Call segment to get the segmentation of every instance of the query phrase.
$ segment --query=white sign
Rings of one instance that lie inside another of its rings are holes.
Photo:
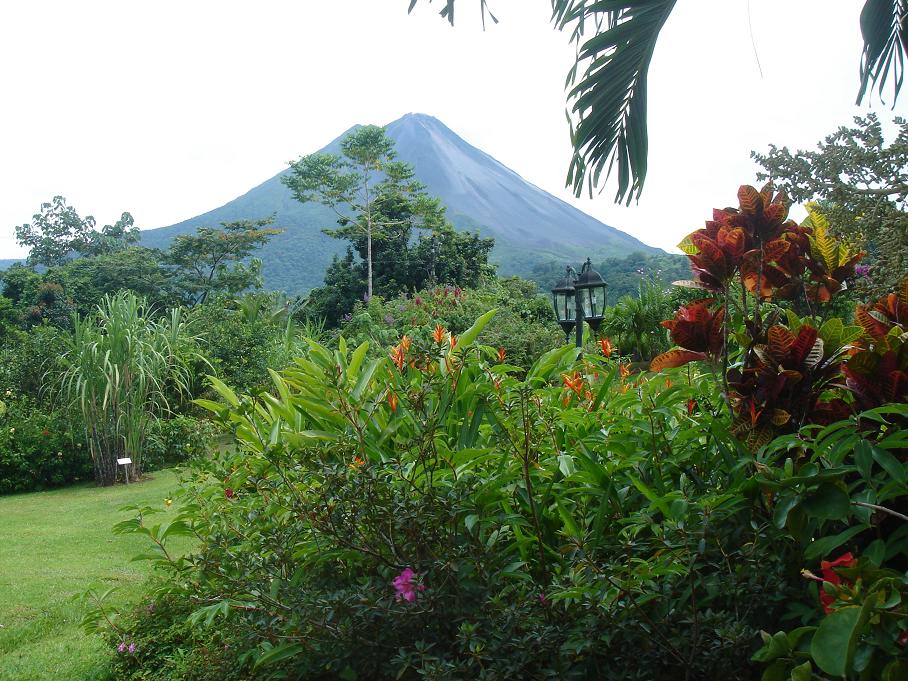
[[[120,465],[130,464],[132,463],[131,458],[126,457],[128,458],[118,458],[116,462]]]

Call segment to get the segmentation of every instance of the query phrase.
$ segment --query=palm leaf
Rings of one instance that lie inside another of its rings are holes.
[[[903,83],[906,54],[908,50],[908,0],[866,0],[860,16],[860,23],[864,44],[860,71],[861,81],[856,103],[860,104],[873,85],[877,86],[877,91],[882,101],[884,88],[891,75],[893,88],[893,107]]]
[[[578,81],[578,68],[571,69],[568,79],[571,112],[576,120],[571,131],[574,153],[567,180],[579,197],[586,185],[590,192],[617,167],[618,185],[615,201],[629,203],[640,196],[647,172],[648,139],[647,128],[647,75],[658,36],[677,0],[553,0],[553,20],[559,30],[574,25],[572,39],[578,44],[577,63],[587,65]],[[596,32],[587,39],[583,38],[586,22],[595,24]]]

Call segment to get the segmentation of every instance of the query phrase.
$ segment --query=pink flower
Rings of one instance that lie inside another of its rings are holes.
[[[128,652],[131,654],[135,653],[136,649],[136,645],[134,643],[130,643],[128,647]]]
[[[539,603],[542,605],[546,605],[547,601],[546,597],[544,593],[539,593],[538,596]]]
[[[408,602],[414,602],[417,597],[417,592],[421,592],[425,590],[424,584],[414,584],[413,580],[416,575],[412,568],[406,567],[393,581],[393,585],[396,592],[396,601],[404,600]]]
[[[127,648],[127,644],[124,642],[119,642],[121,643],[117,646],[117,650],[120,654],[121,653],[125,652]]]

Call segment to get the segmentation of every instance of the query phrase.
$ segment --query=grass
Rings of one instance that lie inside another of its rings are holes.
[[[82,606],[72,598],[93,586],[103,591],[112,586],[118,586],[117,603],[140,598],[143,583],[151,573],[151,565],[146,561],[130,562],[131,557],[147,549],[147,541],[136,535],[114,535],[111,530],[114,524],[131,516],[119,509],[126,504],[144,504],[163,507],[163,501],[176,486],[177,478],[173,471],[160,471],[141,483],[104,488],[85,485],[52,491],[0,497],[0,678],[5,681],[96,680],[104,678],[107,661],[112,652],[99,636],[85,634],[79,627]]]

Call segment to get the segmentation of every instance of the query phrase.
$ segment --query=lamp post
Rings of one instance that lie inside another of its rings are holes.
[[[592,269],[591,261],[588,257],[582,267],[579,276],[572,266],[568,266],[564,277],[558,281],[552,291],[554,308],[557,320],[568,338],[572,329],[575,330],[575,342],[577,348],[581,348],[583,340],[583,323],[586,322],[596,333],[604,317],[607,284],[598,272]]]

